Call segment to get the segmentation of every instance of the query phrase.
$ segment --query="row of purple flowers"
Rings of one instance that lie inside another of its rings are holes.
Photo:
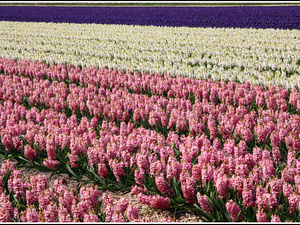
[[[44,22],[67,23],[86,23],[109,24],[168,26],[179,27],[183,26],[190,27],[214,27],[251,28],[300,29],[300,6],[255,6],[223,7],[68,7],[48,6],[44,7],[40,6],[0,6],[0,21]]]

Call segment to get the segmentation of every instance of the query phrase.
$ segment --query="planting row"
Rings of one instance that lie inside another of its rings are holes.
[[[300,94],[295,87],[291,92],[283,88],[271,86],[267,89],[261,86],[254,86],[247,82],[241,84],[234,82],[215,82],[178,77],[174,78],[167,74],[141,74],[94,67],[80,69],[70,65],[49,65],[23,60],[16,61],[4,58],[0,59],[0,69],[4,74],[0,75],[0,93],[1,153],[3,158],[15,157],[21,165],[36,169],[49,170],[55,173],[66,172],[79,181],[84,174],[101,189],[129,190],[138,197],[139,201],[158,209],[179,210],[191,210],[198,214],[203,221],[299,221],[299,182],[300,162],[299,158],[300,136],[299,114]]]
[[[86,24],[6,22],[2,21],[0,25],[0,39],[2,44],[0,48],[0,56],[16,59],[26,59],[51,63],[72,64],[76,66],[104,66],[121,70],[167,73],[173,76],[179,75],[191,78],[210,78],[214,81],[224,80],[231,81],[238,81],[243,83],[247,80],[254,85],[263,85],[267,87],[271,85],[281,86],[290,89],[300,83],[300,60],[299,56],[300,36],[300,30],[220,28],[199,28],[116,25]]]
[[[300,29],[299,12],[300,6],[255,6],[223,7],[80,7],[26,6],[0,6],[0,10],[3,12],[0,17],[0,20],[5,21],[37,22],[72,23],[116,24],[158,26],[171,26],[200,27],[217,27],[246,28],[259,28]]]
[[[115,204],[112,195],[108,195],[104,192],[100,198],[98,187],[93,185],[89,187],[83,186],[78,193],[75,189],[70,189],[59,179],[55,180],[53,186],[50,187],[46,176],[42,174],[34,175],[26,178],[19,169],[18,171],[10,160],[5,160],[2,164],[0,175],[0,222],[171,222],[171,218],[161,218],[161,221],[151,220],[148,216],[143,220],[139,219],[139,213],[136,207],[128,202],[128,198],[122,198]]]

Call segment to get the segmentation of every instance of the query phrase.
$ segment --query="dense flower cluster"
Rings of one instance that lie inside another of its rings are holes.
[[[140,5],[137,7],[123,7],[122,4],[117,7],[93,7],[91,4],[86,7],[78,7],[58,6],[52,7],[48,4],[46,7],[40,6],[28,6],[24,7],[20,6],[0,6],[0,11],[4,12],[0,16],[0,21],[10,21],[60,23],[79,23],[114,24],[138,25],[155,26],[170,26],[175,27],[179,26],[190,27],[222,27],[247,28],[300,29],[299,20],[299,5],[282,5],[262,6],[254,5],[250,6],[240,5],[239,7],[233,6],[221,7],[215,7],[211,5],[208,7],[200,3],[200,5],[196,5],[190,4],[183,7],[178,6],[174,7],[167,6],[163,4],[164,7],[159,6],[144,7]]]
[[[117,183],[121,183],[132,178],[135,182],[131,191],[143,203],[158,209],[167,209],[177,204],[196,205],[207,215],[217,215],[215,201],[223,202],[225,216],[234,221],[248,220],[247,212],[256,209],[255,221],[279,221],[278,212],[283,206],[288,212],[283,220],[297,220],[299,199],[299,185],[300,161],[297,155],[300,145],[300,95],[298,89],[293,88],[291,92],[284,88],[271,86],[267,90],[262,86],[251,85],[248,81],[243,83],[192,79],[179,76],[175,78],[167,74],[150,74],[91,67],[81,69],[72,65],[48,65],[25,60],[15,60],[0,58],[0,65],[0,112],[0,137],[6,151],[21,154],[28,159],[28,163],[39,163],[54,170],[67,167],[81,172],[84,163],[95,174],[100,177],[99,182],[114,176]],[[28,206],[28,216],[24,214],[24,218],[37,218],[38,210],[44,212],[40,220],[51,221],[55,215],[61,216],[66,221],[94,221],[96,212],[87,210],[95,208],[97,189],[82,189],[78,203],[70,192],[66,193],[67,200],[61,199],[58,205],[53,203],[53,195],[61,195],[67,191],[57,182],[55,189],[48,189],[39,183],[43,178],[29,180],[30,184],[22,182],[20,171],[15,170],[7,182],[8,189],[18,201],[23,201],[26,194],[28,204],[40,203],[37,209]],[[111,198],[106,196],[104,200],[107,221],[123,222],[127,219],[137,220],[136,209],[123,198],[115,207],[111,202]],[[12,212],[7,199],[3,194],[3,203],[5,207],[0,212]],[[2,176],[10,165],[6,165],[3,169]],[[62,155],[62,149],[66,149],[68,155]],[[71,209],[73,216],[68,216]]]

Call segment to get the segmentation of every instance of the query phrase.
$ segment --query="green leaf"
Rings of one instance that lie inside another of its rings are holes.
[[[241,209],[238,214],[237,217],[238,220],[242,212],[242,209]]]
[[[73,171],[67,163],[66,165],[67,169],[72,176],[74,176],[79,182],[80,179]]]
[[[97,173],[95,173],[93,169],[87,168],[88,171],[99,181],[104,185],[106,186],[106,183],[103,183],[103,180],[105,179],[101,179]]]
[[[31,165],[32,165],[32,162],[28,159],[21,156],[18,156],[18,158],[22,160]]]
[[[220,204],[216,198],[215,191],[213,194],[211,191],[210,196],[209,200],[213,203],[214,208],[216,205],[218,209],[218,211],[220,211],[224,210],[224,209]]]
[[[11,170],[8,170],[7,173],[4,174],[2,180],[3,185],[6,186],[8,182],[9,178],[11,174]]]
[[[215,218],[214,218],[208,213],[204,211],[196,204],[192,205],[195,207],[197,211],[194,210],[194,212],[196,212],[206,219],[208,221],[206,222],[211,222],[215,220]]]
[[[248,222],[256,222],[256,220],[254,220],[246,214],[241,210],[241,215],[248,220],[246,221]]]
[[[176,199],[175,197],[175,201],[180,204],[182,204],[186,203],[186,200],[181,197],[177,197]]]

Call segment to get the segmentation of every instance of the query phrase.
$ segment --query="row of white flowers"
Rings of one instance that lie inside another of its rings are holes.
[[[105,66],[124,70],[169,73],[174,76],[178,74],[189,77],[231,80],[243,82],[248,79],[252,84],[279,85],[288,88],[295,86],[300,86],[300,30],[263,29],[219,28],[158,27],[154,26],[112,25],[90,24],[81,24],[30,22],[14,22],[0,21],[0,57],[7,57],[15,59],[28,59],[38,61],[61,63],[71,63],[84,66]]]

